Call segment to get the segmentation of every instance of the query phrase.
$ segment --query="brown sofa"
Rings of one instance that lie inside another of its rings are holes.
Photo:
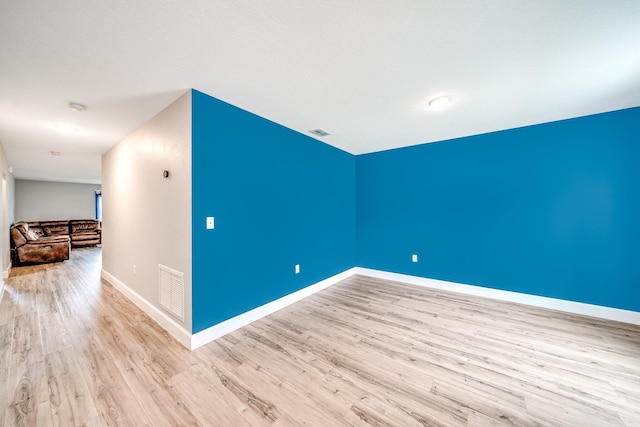
[[[70,234],[72,247],[79,247],[92,246],[101,244],[101,226],[99,220],[91,219],[86,219],[84,220],[73,220],[69,221]]]
[[[34,222],[19,222],[11,227],[12,246],[16,263],[40,263],[62,261],[69,258],[69,246],[75,248],[101,244],[101,228],[99,220],[91,219],[79,220],[46,221]],[[51,245],[51,243],[60,243],[66,241],[66,258],[61,245]],[[61,238],[56,242],[54,238]]]
[[[13,260],[16,264],[60,262],[69,259],[70,249],[70,237],[67,235],[59,235],[45,236],[42,229],[38,227],[30,228],[30,223],[24,222],[20,222],[11,226],[10,232],[12,243]]]

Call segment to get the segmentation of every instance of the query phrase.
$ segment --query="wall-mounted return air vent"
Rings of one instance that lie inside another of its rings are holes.
[[[181,320],[184,321],[184,273],[175,270],[160,264],[159,265],[160,306]]]
[[[309,131],[310,133],[320,137],[322,137],[330,135],[331,134],[321,129],[315,129]]]

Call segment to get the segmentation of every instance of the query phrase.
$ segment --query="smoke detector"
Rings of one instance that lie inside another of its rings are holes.
[[[69,108],[70,109],[78,112],[85,111],[87,107],[84,105],[79,103],[73,102],[69,102],[68,106]]]

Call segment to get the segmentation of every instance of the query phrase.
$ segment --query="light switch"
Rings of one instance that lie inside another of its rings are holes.
[[[214,229],[214,217],[207,217],[206,220],[206,228],[209,229]]]
[[[295,270],[295,274],[299,274],[300,272],[300,265],[298,264],[296,264],[294,270]]]

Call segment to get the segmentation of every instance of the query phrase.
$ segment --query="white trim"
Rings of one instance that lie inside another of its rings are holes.
[[[498,300],[518,303],[538,307],[611,320],[638,325],[640,325],[640,312],[639,312],[583,303],[546,297],[508,291],[457,283],[420,277],[365,268],[355,267],[356,274],[411,284],[419,286],[490,298]]]
[[[0,301],[1,303],[4,293],[5,285],[4,280],[8,279],[9,277],[12,266],[12,263],[10,259],[10,261],[7,270],[3,270],[2,275],[2,279],[0,279]]]
[[[12,261],[10,261],[8,266],[6,270],[3,270],[2,275],[2,279],[5,280],[9,278],[10,272],[12,268]]]
[[[354,267],[309,286],[251,310],[212,326],[204,330],[192,335],[191,344],[191,350],[193,350],[231,332],[262,318],[315,293],[339,282],[355,274],[357,269]]]
[[[193,350],[235,330],[247,325],[330,286],[339,282],[355,274],[356,268],[352,268],[263,305],[217,324],[195,334],[190,333],[166,314],[146,300],[118,279],[103,269],[100,276],[107,282],[111,284],[187,348]]]
[[[111,284],[187,348],[194,350],[238,329],[331,286],[356,274],[410,284],[434,289],[438,289],[500,300],[583,315],[640,325],[640,312],[551,298],[439,280],[358,267],[354,267],[239,315],[194,334],[190,333],[166,314],[150,303],[104,269],[101,275],[104,280]]]
[[[114,286],[119,291],[175,338],[183,345],[187,348],[190,348],[191,340],[191,334],[169,316],[153,305],[114,276],[102,268],[101,275],[102,279]]]

